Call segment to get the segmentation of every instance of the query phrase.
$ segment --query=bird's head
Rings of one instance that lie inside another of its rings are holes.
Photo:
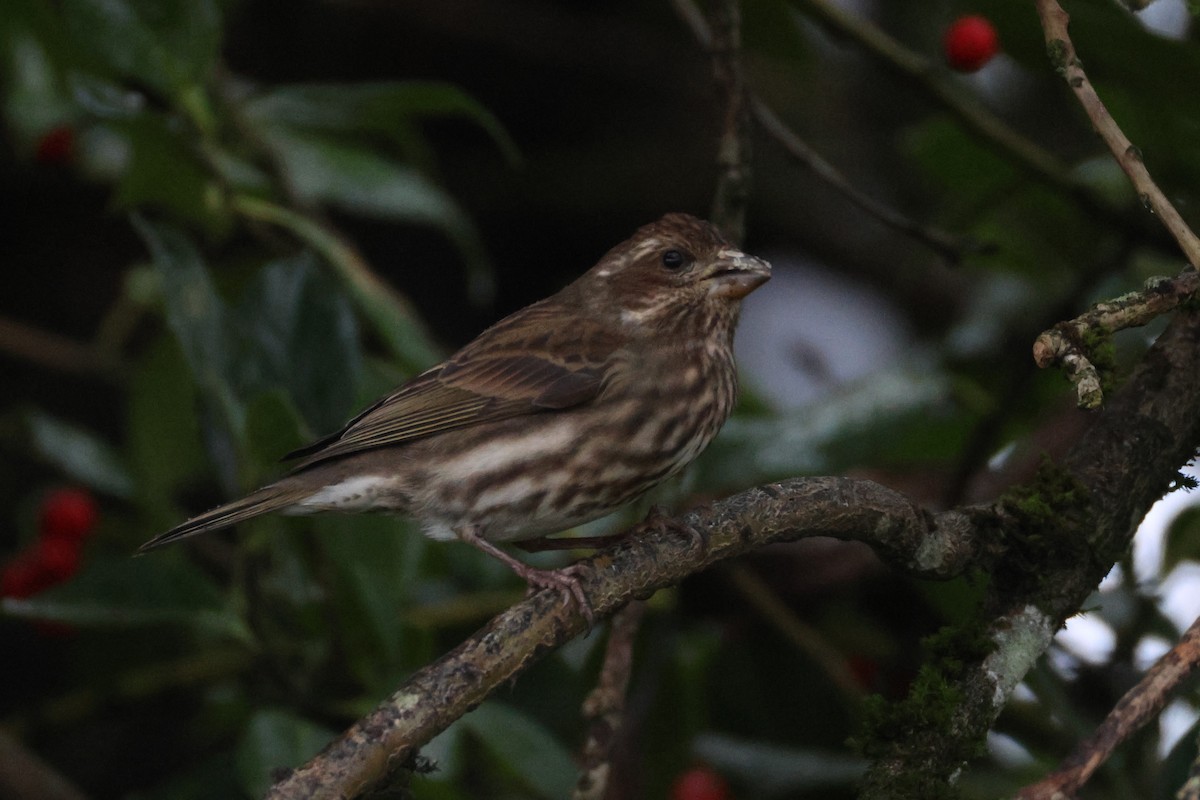
[[[745,254],[726,240],[714,225],[684,213],[671,213],[639,229],[632,237],[613,248],[575,284],[590,305],[599,303],[618,312],[626,327],[666,333],[679,327],[700,324],[733,325],[741,299],[770,279],[770,265],[764,260]]]

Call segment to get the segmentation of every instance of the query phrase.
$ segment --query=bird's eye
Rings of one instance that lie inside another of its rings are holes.
[[[687,262],[687,258],[681,251],[674,249],[666,250],[662,255],[662,263],[665,268],[672,270],[677,270],[683,267]]]

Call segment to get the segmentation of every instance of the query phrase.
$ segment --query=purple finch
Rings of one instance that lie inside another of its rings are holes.
[[[574,571],[534,569],[499,549],[495,543],[525,541],[570,528],[612,512],[678,472],[707,446],[731,413],[738,393],[732,341],[742,298],[769,279],[770,265],[731,246],[710,223],[676,212],[643,227],[563,290],[498,322],[444,362],[420,374],[351,420],[342,430],[288,456],[300,460],[288,475],[242,498],[193,518],[143,544],[142,551],[276,510],[285,513],[388,511],[413,515],[434,540],[460,539],[498,558],[534,587],[553,587],[576,600],[589,621],[593,615]]]

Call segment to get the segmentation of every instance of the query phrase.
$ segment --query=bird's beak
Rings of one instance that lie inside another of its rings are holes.
[[[717,260],[713,263],[706,277],[710,284],[709,295],[737,299],[741,299],[770,279],[771,268],[768,262],[733,249],[725,249],[719,251]]]

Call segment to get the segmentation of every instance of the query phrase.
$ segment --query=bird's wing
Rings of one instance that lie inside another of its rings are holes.
[[[355,417],[342,430],[284,457],[304,459],[295,466],[298,470],[322,461],[388,445],[396,445],[455,429],[516,416],[566,409],[589,402],[601,392],[617,344],[616,339],[555,318],[561,315],[538,304],[520,311],[494,326],[441,365],[424,372]]]

